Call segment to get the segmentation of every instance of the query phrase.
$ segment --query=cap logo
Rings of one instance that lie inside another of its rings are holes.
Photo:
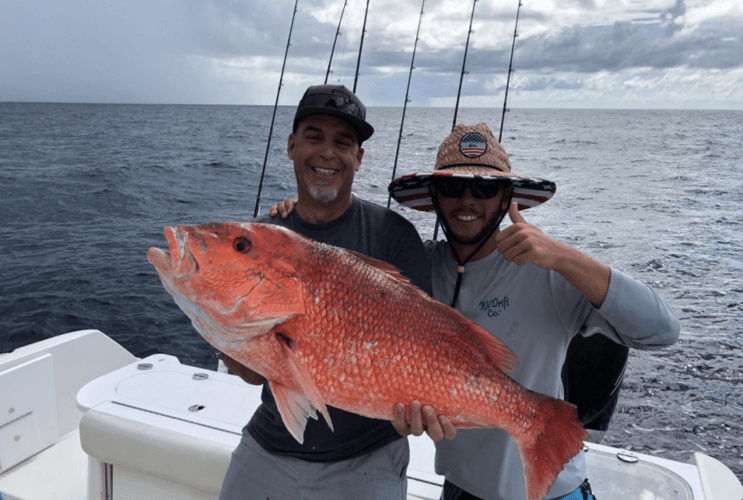
[[[481,156],[487,151],[487,142],[483,135],[477,132],[470,132],[463,136],[460,142],[460,150],[464,156],[471,158],[476,158]]]

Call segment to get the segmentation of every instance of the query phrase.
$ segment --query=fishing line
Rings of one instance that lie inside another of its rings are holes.
[[[342,40],[340,59],[340,64],[337,72],[335,71],[333,72],[338,74],[337,83],[340,84],[341,82],[341,75],[343,75],[346,69],[347,53],[347,45],[348,37],[344,36]]]
[[[395,179],[400,147],[401,143],[405,118],[407,103],[411,101],[409,97],[409,92],[414,66],[415,58],[419,36],[422,18],[424,11],[425,0],[422,0],[421,9],[414,45],[406,93],[405,100],[403,108],[402,117],[395,158],[393,167],[392,180]],[[388,196],[387,208],[390,209],[391,197],[391,192]]]
[[[359,77],[359,70],[364,40],[366,31],[366,26],[370,1],[371,0],[367,0],[365,13],[361,36],[356,69],[354,83],[352,93],[356,93],[358,77]]]
[[[285,51],[277,94],[270,127],[265,156],[258,188],[253,218],[257,217],[260,207],[261,195],[270,148],[273,130],[282,86],[283,86],[283,79],[290,43],[295,18],[297,10],[298,0],[295,0],[295,4]]]
[[[478,0],[474,0],[472,9],[470,22],[468,31],[463,59],[462,68],[461,72],[458,92],[455,107],[452,129],[453,130],[456,126],[458,110],[463,82],[463,78],[466,72],[465,69],[468,50],[470,38],[471,33],[473,33],[472,26],[474,17],[475,9],[476,4]]]
[[[507,79],[502,116],[500,129],[498,141],[501,142],[504,124],[505,115],[507,111],[507,102],[509,86],[510,82],[511,74],[514,70],[512,68],[513,58],[514,54],[516,37],[518,37],[518,23],[520,8],[522,5],[521,0],[519,0],[516,17],[516,21],[515,26],[509,65]]]
[[[327,70],[324,83],[327,84],[328,82],[329,75],[331,72],[331,66],[336,45],[337,40],[341,33],[340,29],[343,18],[344,13],[347,5],[347,0],[344,3],[338,24],[336,33],[334,39],[333,45],[331,51]]]

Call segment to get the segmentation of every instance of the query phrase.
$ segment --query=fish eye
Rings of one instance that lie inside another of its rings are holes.
[[[251,242],[247,238],[243,237],[239,237],[234,240],[233,245],[234,250],[240,253],[246,253],[250,250],[251,246]]]

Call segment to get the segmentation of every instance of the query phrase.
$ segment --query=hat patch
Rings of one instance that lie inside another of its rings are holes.
[[[463,155],[469,158],[476,158],[481,156],[487,151],[487,142],[483,135],[477,132],[470,132],[463,136],[460,142],[460,150]]]

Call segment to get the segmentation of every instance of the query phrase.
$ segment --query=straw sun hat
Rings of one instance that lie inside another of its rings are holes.
[[[513,174],[506,152],[494,136],[486,124],[480,123],[474,126],[457,125],[452,132],[440,145],[434,171],[414,173],[402,176],[392,181],[388,188],[391,195],[396,201],[410,208],[426,212],[434,210],[429,189],[435,179],[447,179],[487,181],[508,181],[513,190],[513,201],[517,203],[520,211],[546,202],[556,192],[556,186],[552,181]]]

